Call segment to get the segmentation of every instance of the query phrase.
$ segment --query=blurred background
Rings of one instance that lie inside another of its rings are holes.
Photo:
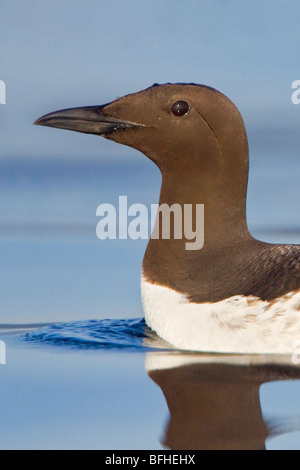
[[[0,323],[45,322],[142,316],[140,296],[140,269],[147,240],[99,240],[96,236],[96,208],[103,203],[117,204],[119,195],[128,195],[128,204],[143,203],[149,206],[157,202],[160,185],[160,174],[154,164],[136,151],[98,137],[33,126],[33,122],[42,115],[55,110],[68,107],[103,104],[123,95],[141,90],[157,82],[193,82],[212,86],[224,93],[237,105],[245,121],[250,146],[250,174],[248,200],[248,222],[252,234],[266,241],[300,243],[299,186],[300,164],[300,106],[292,103],[292,82],[300,78],[298,55],[300,3],[296,0],[243,0],[131,0],[127,2],[119,0],[52,0],[48,2],[39,0],[2,0],[0,4],[0,79],[6,82],[6,104],[0,107]]]

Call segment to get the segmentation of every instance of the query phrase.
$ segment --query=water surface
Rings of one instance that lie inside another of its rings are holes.
[[[102,164],[101,160],[65,161],[46,159],[0,159],[0,312],[0,338],[6,344],[6,365],[0,364],[0,449],[126,449],[271,448],[300,449],[299,419],[300,415],[300,392],[299,369],[289,357],[233,356],[199,354],[176,351],[156,337],[145,325],[140,298],[140,271],[147,240],[98,240],[96,236],[96,207],[103,202],[117,204],[119,195],[127,195],[129,204],[142,203],[149,206],[157,201],[161,177],[155,167],[141,156],[141,160],[124,163],[120,161]],[[300,196],[298,183],[299,161],[295,157],[288,160],[264,155],[251,161],[248,206],[249,226],[254,236],[272,242],[300,243],[300,221],[297,217]]]
[[[1,338],[5,341],[7,352],[6,365],[0,365],[1,383],[0,395],[1,403],[1,449],[168,449],[174,450],[190,449],[298,449],[300,433],[300,367],[292,364],[291,357],[206,354],[178,351],[162,341],[146,326],[143,319],[94,320],[53,324],[39,327],[20,325],[17,330],[11,327],[2,330]]]

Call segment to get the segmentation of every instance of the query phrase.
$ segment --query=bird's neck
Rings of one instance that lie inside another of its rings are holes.
[[[246,212],[247,168],[245,174],[236,178],[231,176],[227,182],[227,176],[220,174],[210,180],[207,176],[196,172],[188,174],[183,173],[179,176],[171,172],[162,172],[162,183],[159,203],[159,207],[165,205],[170,208],[175,204],[181,206],[183,224],[188,223],[187,234],[184,226],[182,230],[182,237],[177,239],[171,225],[175,220],[175,215],[171,220],[170,238],[162,238],[162,230],[157,227],[162,225],[162,216],[158,213],[154,231],[156,236],[150,238],[143,261],[143,268],[144,276],[153,282],[169,285],[170,276],[178,277],[178,273],[170,274],[169,266],[173,266],[176,271],[180,271],[183,277],[189,276],[189,268],[195,261],[199,262],[199,269],[205,270],[205,266],[200,266],[202,260],[213,259],[217,256],[225,253],[229,246],[232,250],[233,245],[240,249],[252,239],[247,227]],[[184,219],[186,205],[191,205],[193,217],[192,224]],[[197,205],[204,205],[204,217],[202,212],[196,210]],[[191,234],[191,227],[195,234],[194,241],[187,237]]]
[[[166,205],[171,208],[174,204],[180,205],[182,212],[182,223],[190,223],[192,227],[196,228],[197,219],[196,221],[197,214],[202,214],[200,206],[203,206],[204,212],[203,222],[204,226],[205,244],[207,248],[211,246],[213,249],[217,245],[224,245],[228,243],[233,243],[247,236],[249,232],[247,227],[246,212],[247,170],[243,178],[240,174],[238,179],[231,174],[229,178],[223,175],[221,170],[220,174],[211,179],[196,170],[193,174],[189,173],[180,175],[180,178],[171,172],[166,174],[162,173],[162,184],[159,202],[159,206]],[[188,206],[192,207],[192,221],[185,220],[184,213],[189,217]],[[184,235],[180,243],[184,246],[186,242]]]

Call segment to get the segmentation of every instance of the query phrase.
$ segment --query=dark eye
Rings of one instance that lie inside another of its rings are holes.
[[[176,116],[183,116],[187,114],[189,112],[190,108],[189,104],[187,102],[183,101],[178,101],[173,104],[171,109],[172,113]]]

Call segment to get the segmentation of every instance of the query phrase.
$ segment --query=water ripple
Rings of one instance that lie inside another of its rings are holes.
[[[144,320],[139,317],[134,319],[113,319],[78,321],[52,324],[27,333],[23,335],[23,340],[38,343],[50,344],[83,349],[113,349],[128,348],[138,350],[146,350],[155,348],[164,349],[169,348],[152,330],[148,328]]]

